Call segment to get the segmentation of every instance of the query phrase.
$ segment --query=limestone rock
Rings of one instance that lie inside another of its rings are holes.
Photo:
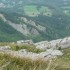
[[[10,48],[10,46],[0,46],[0,51],[3,51],[11,49]]]
[[[51,47],[50,46],[50,45],[48,41],[40,41],[42,42],[35,43],[36,48],[40,49],[45,50]]]

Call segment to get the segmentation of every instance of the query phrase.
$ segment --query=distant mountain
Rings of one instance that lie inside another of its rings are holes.
[[[0,0],[0,41],[14,41],[22,39],[33,39],[35,42],[43,40],[47,40],[45,39],[50,40],[60,38],[67,37],[65,36],[70,36],[70,0],[53,0],[55,1],[51,0]]]

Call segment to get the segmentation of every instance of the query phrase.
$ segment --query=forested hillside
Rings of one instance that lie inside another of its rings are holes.
[[[14,41],[22,39],[33,39],[35,42],[43,40],[49,40],[61,38],[70,36],[70,0],[53,0],[55,1],[51,0],[0,0],[0,41]]]

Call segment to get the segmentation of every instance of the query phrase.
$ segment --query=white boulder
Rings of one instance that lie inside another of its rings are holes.
[[[49,49],[45,52],[40,53],[41,56],[45,57],[52,56],[50,57],[55,56],[60,56],[64,54],[62,52],[58,50]]]
[[[40,41],[42,42],[35,43],[36,48],[43,50],[47,50],[45,49],[50,48],[50,45],[48,41]]]
[[[11,49],[10,48],[10,46],[0,46],[0,51],[3,51]]]
[[[70,46],[70,37],[66,38],[64,38],[61,42],[60,44],[61,48],[69,48]]]

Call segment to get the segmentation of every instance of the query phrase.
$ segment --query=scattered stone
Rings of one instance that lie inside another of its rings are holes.
[[[37,47],[36,48],[43,50],[45,50],[45,52],[42,52],[38,54],[36,53],[31,52],[27,52],[26,49],[22,49],[18,51],[14,51],[10,50],[10,47],[8,46],[0,46],[0,51],[6,51],[3,53],[6,53],[16,57],[22,57],[20,58],[26,57],[30,58],[34,60],[40,58],[47,58],[48,59],[54,57],[61,56],[64,54],[59,50],[57,49],[62,48],[60,49],[65,48],[69,48],[70,46],[70,37],[65,37],[67,38],[61,39],[53,40],[49,42],[47,41],[42,41],[37,43],[33,43],[33,41],[31,40],[23,40],[17,41],[17,44],[21,44],[19,45],[24,44],[33,44]],[[69,55],[69,54],[70,53],[66,54]]]
[[[17,41],[17,44],[33,44],[33,41],[31,40],[21,40]]]
[[[0,51],[3,51],[11,49],[10,48],[10,46],[0,46]]]

